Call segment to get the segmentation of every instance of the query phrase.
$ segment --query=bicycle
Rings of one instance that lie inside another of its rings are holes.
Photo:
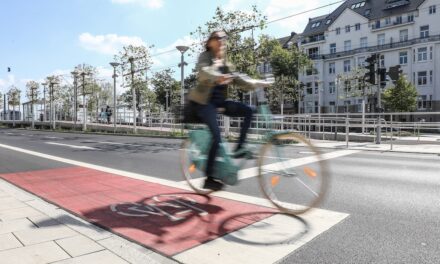
[[[257,97],[259,102],[258,111],[263,117],[267,130],[262,139],[262,144],[257,161],[259,182],[263,195],[282,213],[297,215],[303,213],[316,206],[322,199],[327,189],[329,176],[326,163],[321,157],[320,151],[301,135],[294,131],[274,130],[274,118],[266,102],[264,89],[257,89]],[[202,188],[204,178],[203,174],[210,145],[211,132],[206,127],[189,130],[189,137],[183,141],[181,149],[181,168],[185,179],[190,187],[197,193],[207,195],[214,191]],[[235,185],[239,182],[238,173],[244,166],[249,157],[245,157],[241,161],[235,162],[227,150],[227,145],[222,137],[222,142],[219,149],[215,163],[215,171],[213,177],[220,180],[227,185]],[[295,152],[295,148],[291,147],[298,143],[302,143],[307,149],[305,153],[314,155],[316,162],[309,166],[303,166],[299,169],[300,164],[296,164],[294,159],[287,157]],[[292,183],[295,188],[291,188]]]

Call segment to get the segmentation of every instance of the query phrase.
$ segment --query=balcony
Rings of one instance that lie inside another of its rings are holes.
[[[321,41],[325,41],[325,37],[322,33],[321,35],[318,35],[307,37],[301,41],[301,44],[305,45],[306,44],[315,43]]]
[[[397,19],[394,21],[388,24],[380,23],[381,24],[377,23],[372,24],[372,31],[378,31],[391,28],[410,24],[414,23],[414,21],[413,17],[405,17],[407,18],[402,18],[398,20]]]
[[[436,41],[440,41],[440,33],[439,35],[435,35],[423,38],[415,38],[404,41],[391,43],[386,44],[355,49],[348,51],[340,52],[331,54],[321,55],[320,57],[323,59],[331,59],[340,57],[351,56],[355,54],[362,53],[366,53],[379,52],[383,50],[406,47],[415,45],[416,44]]]

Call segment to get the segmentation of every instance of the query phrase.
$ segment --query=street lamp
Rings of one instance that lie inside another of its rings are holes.
[[[190,48],[187,46],[176,46],[177,50],[179,50],[181,53],[181,61],[178,65],[181,69],[181,101],[180,112],[183,116],[184,97],[184,66],[187,65],[188,65],[184,60],[184,53]],[[183,134],[183,124],[182,122],[181,131],[182,136]]]
[[[53,98],[54,90],[54,86],[58,84],[59,84],[56,80],[52,79],[51,79],[49,84],[50,90],[50,107],[52,114],[51,113],[52,121],[52,128],[55,130],[56,127],[54,103]]]
[[[46,86],[49,84],[46,82],[42,82],[44,83],[40,83],[43,85],[43,107],[44,105],[43,120],[41,121],[45,122],[46,120],[46,95],[45,97],[46,93]]]
[[[117,67],[121,64],[117,62],[112,62],[109,64],[113,67],[114,71],[113,76],[112,76],[114,80],[114,94],[113,103],[114,111],[113,116],[114,116],[113,120],[114,124],[113,123],[114,131],[115,133],[116,131],[116,117],[117,113],[116,104],[116,78],[118,77],[116,73],[116,67]]]
[[[71,72],[74,78],[74,126],[76,130],[77,116],[77,83],[77,79],[79,75],[79,72],[76,70],[75,70]]]

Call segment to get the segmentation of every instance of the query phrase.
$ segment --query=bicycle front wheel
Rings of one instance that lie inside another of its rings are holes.
[[[294,133],[286,133],[284,134],[274,135],[271,140],[262,146],[258,163],[260,185],[264,195],[283,213],[296,215],[301,214],[316,206],[322,199],[327,189],[328,181],[328,177],[326,163],[322,158],[320,152],[301,135]],[[301,149],[300,153],[309,156],[297,158],[292,158],[298,154],[298,149]]]
[[[196,193],[206,195],[212,193],[213,191],[209,189],[204,189],[203,186],[205,178],[203,170],[206,160],[205,160],[196,144],[189,139],[185,139],[182,143],[180,157],[181,155],[181,167],[183,175],[187,183]]]

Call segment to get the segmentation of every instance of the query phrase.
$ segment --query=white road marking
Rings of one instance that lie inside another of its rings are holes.
[[[326,160],[340,157],[349,155],[360,152],[362,150],[342,150],[321,154],[320,159],[317,155],[300,158],[292,159],[286,161],[278,162],[263,166],[263,169],[267,170],[271,170],[275,171],[281,168],[285,168],[284,169],[297,167],[316,162],[322,160]],[[258,167],[253,167],[251,168],[243,169],[238,172],[238,179],[241,180],[250,178],[258,176]],[[190,182],[200,185],[204,178],[198,178],[200,179],[195,179]],[[185,181],[180,182],[186,182]]]
[[[63,139],[63,138],[52,136],[46,136],[43,138],[54,139]]]
[[[173,258],[185,263],[272,263],[283,258],[311,240],[320,234],[346,218],[348,214],[315,208],[300,216],[309,225],[308,229],[295,218],[278,215],[273,216],[222,237],[220,237],[174,256]],[[11,150],[47,159],[119,175],[122,176],[186,190],[191,191],[190,187],[185,183],[172,181],[145,175],[110,168],[79,161],[64,158],[16,147],[0,144],[0,147]],[[274,207],[267,199],[223,191],[219,191],[211,195],[241,202],[272,208]],[[275,236],[288,238],[296,231],[300,236],[296,239],[287,243],[277,243],[269,244]],[[252,243],[243,243],[239,241],[249,241]],[[322,158],[331,158],[329,155]],[[342,153],[336,154],[342,157]],[[351,154],[345,151],[346,155]],[[236,253],[241,251],[241,255]]]
[[[47,144],[53,145],[64,146],[76,149],[84,149],[93,150],[97,150],[96,148],[85,146],[81,146],[65,144],[53,142],[44,142]]]
[[[118,145],[122,145],[137,146],[139,147],[143,145],[135,144],[127,143],[111,142],[107,142],[91,141],[84,141],[84,143],[90,143],[103,144]]]

